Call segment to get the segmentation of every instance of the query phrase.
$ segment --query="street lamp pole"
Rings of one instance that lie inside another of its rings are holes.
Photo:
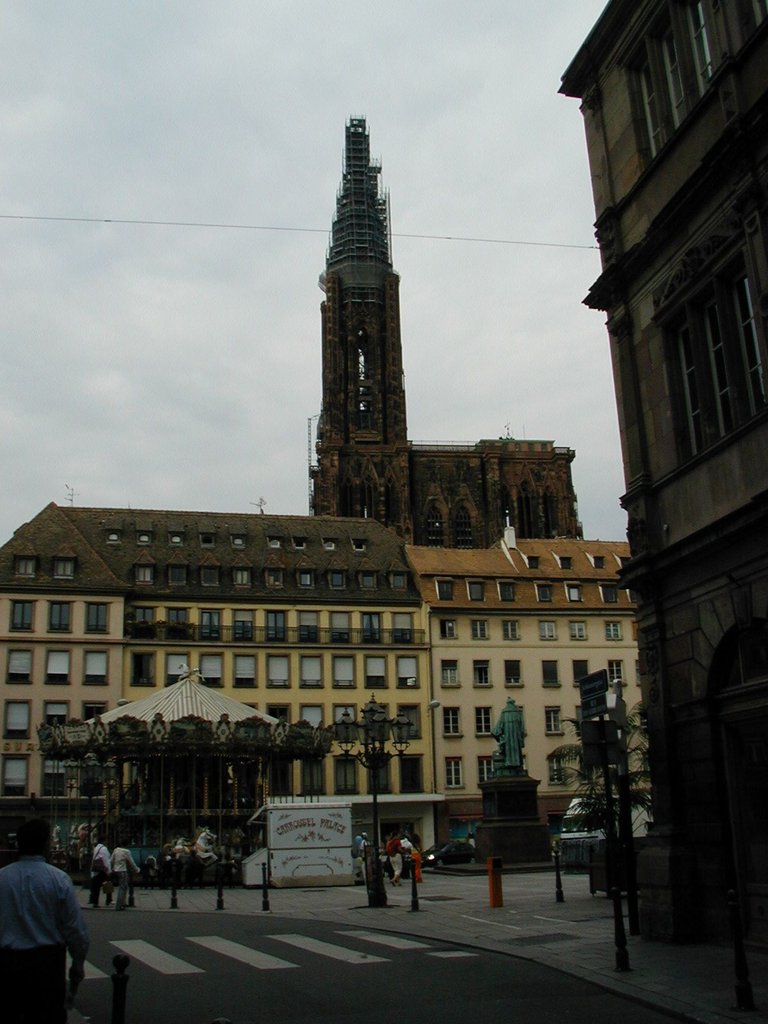
[[[387,907],[387,897],[382,873],[379,847],[380,837],[378,803],[380,773],[395,754],[385,747],[390,738],[397,754],[401,756],[409,745],[411,723],[403,713],[392,719],[387,718],[385,707],[378,703],[374,695],[362,709],[360,721],[355,722],[346,710],[334,728],[334,737],[346,757],[354,757],[368,772],[373,814],[373,883],[368,892],[369,907]],[[359,749],[352,751],[357,744]]]

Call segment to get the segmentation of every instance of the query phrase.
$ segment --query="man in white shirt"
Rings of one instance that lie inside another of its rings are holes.
[[[125,910],[129,884],[129,871],[136,874],[139,870],[128,849],[118,846],[113,851],[111,861],[112,871],[117,875],[118,887],[116,902],[116,911]]]
[[[90,873],[90,887],[89,904],[95,908],[99,906],[99,896],[102,886],[109,878],[111,870],[111,860],[109,851],[100,837],[93,849]],[[112,901],[109,894],[106,899],[107,904]]]
[[[28,819],[17,830],[19,860],[0,870],[0,986],[3,1024],[19,1024],[30,1021],[52,1024],[66,1024],[66,951],[73,958],[69,978],[75,987],[84,977],[84,963],[89,944],[89,937],[71,879],[66,873],[46,862],[50,836],[49,824],[42,819]]]

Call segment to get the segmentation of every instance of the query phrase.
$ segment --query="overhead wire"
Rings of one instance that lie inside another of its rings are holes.
[[[182,221],[105,217],[64,216],[25,214],[0,214],[0,219],[8,220],[103,224],[231,230],[266,231],[329,234],[328,229],[318,228],[219,222]],[[393,237],[402,238],[487,244],[591,250],[597,250],[598,246],[594,244],[583,244],[516,239],[493,238],[478,236],[393,232]]]

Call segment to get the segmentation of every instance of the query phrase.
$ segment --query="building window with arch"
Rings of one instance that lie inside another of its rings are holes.
[[[471,548],[473,545],[473,534],[471,517],[466,507],[462,506],[457,510],[454,519],[454,528],[455,546],[458,548]]]
[[[442,516],[436,504],[431,504],[428,509],[426,518],[427,546],[444,546],[444,524]]]

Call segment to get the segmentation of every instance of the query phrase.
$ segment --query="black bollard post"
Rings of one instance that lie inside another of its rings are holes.
[[[729,890],[727,898],[731,930],[733,937],[736,982],[735,989],[737,1005],[734,1009],[745,1010],[755,1010],[752,988],[749,976],[749,971],[745,953],[741,919],[735,890]]]
[[[270,911],[270,905],[268,891],[267,866],[266,863],[262,863],[262,911]]]
[[[222,873],[220,865],[218,863],[215,869],[217,892],[216,910],[224,910]]]
[[[112,1011],[111,1024],[125,1024],[125,1013],[127,990],[129,976],[125,973],[130,961],[128,956],[124,954],[119,954],[113,957],[113,965],[116,971],[111,975],[112,987]]]
[[[613,902],[614,922],[614,936],[616,948],[615,971],[630,971],[626,934],[624,926],[621,893],[620,889],[614,886],[610,891],[610,895]]]
[[[177,891],[176,878],[174,873],[171,879],[171,896],[170,909],[178,909]]]
[[[556,889],[556,903],[562,903],[565,901],[563,892],[561,874],[559,849],[555,845],[554,854]]]
[[[411,886],[411,911],[419,911],[419,904],[415,864],[412,858],[410,864]]]
[[[134,884],[133,878],[129,874],[129,880],[128,885],[129,889],[128,900],[128,906],[132,908],[135,907]]]

